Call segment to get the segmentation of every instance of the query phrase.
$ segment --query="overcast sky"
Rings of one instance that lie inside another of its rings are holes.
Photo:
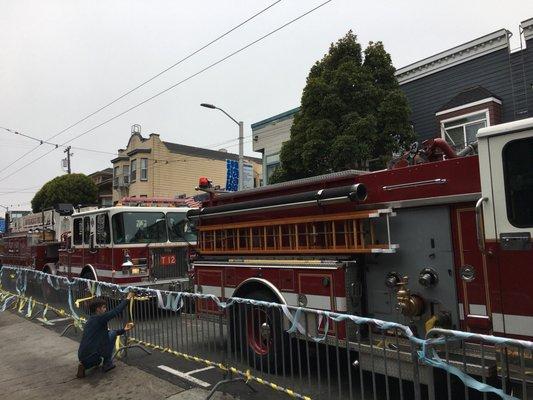
[[[518,23],[533,16],[533,1],[366,1],[334,0],[313,13],[211,69],[193,78],[151,101],[74,141],[71,145],[112,152],[127,145],[131,124],[141,124],[143,136],[156,131],[163,140],[238,152],[237,141],[222,143],[237,138],[237,126],[219,112],[199,107],[200,102],[211,102],[225,109],[236,118],[245,122],[245,136],[251,135],[250,124],[298,106],[305,79],[312,64],[326,52],[330,43],[352,29],[364,45],[369,41],[383,41],[397,68],[499,29],[506,28],[514,34],[512,45],[517,47]],[[192,52],[275,1],[150,1],[76,0],[48,1],[0,0],[0,125],[40,138],[50,137]],[[193,74],[322,2],[318,1],[282,0],[268,11],[146,86],[53,140],[62,143]],[[4,168],[36,143],[0,130],[0,204],[20,209],[28,208],[34,192],[46,181],[63,173],[59,162],[64,156],[61,150],[56,150],[6,179],[8,175],[48,151],[51,146],[44,145],[9,168]],[[73,172],[90,173],[110,166],[111,155],[75,150],[72,162]],[[245,142],[245,154],[254,155],[249,137]]]

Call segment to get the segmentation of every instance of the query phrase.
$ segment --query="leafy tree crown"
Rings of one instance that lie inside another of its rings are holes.
[[[367,169],[370,161],[374,166],[383,167],[392,154],[399,151],[413,141],[415,137],[409,122],[410,110],[405,96],[400,89],[390,57],[381,42],[371,43],[363,51],[354,34],[350,30],[345,36],[330,46],[329,52],[312,66],[303,91],[300,110],[295,116],[291,131],[291,137],[282,147],[280,156],[281,166],[277,168],[270,180],[272,183],[301,178],[349,169]]]
[[[69,203],[75,206],[79,204],[95,204],[98,199],[98,190],[96,185],[90,178],[83,174],[66,174],[55,178],[45,183],[41,189],[36,193],[31,202],[33,212],[38,212],[47,208],[53,207],[60,203]]]

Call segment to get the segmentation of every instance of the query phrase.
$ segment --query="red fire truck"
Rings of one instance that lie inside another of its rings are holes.
[[[61,239],[64,232],[68,231],[70,222],[69,217],[73,210],[71,205],[67,204],[61,204],[54,209],[45,210],[41,212],[29,214],[12,220],[9,224],[6,235],[3,238],[3,249],[0,255],[0,265],[12,265],[16,266],[34,268],[41,271],[54,266],[58,260],[59,249],[61,245]]]
[[[65,247],[59,250],[59,262],[49,269],[50,273],[129,285],[176,287],[183,288],[188,286],[188,269],[189,249],[196,244],[196,235],[193,227],[188,221],[185,214],[191,209],[183,205],[172,207],[146,207],[141,205],[148,203],[144,201],[136,206],[120,206],[73,213],[70,219],[70,234]],[[162,203],[158,199],[154,204]]]
[[[410,325],[422,337],[429,321],[436,326],[529,339],[533,339],[533,253],[531,237],[533,230],[533,118],[480,129],[477,142],[458,154],[441,139],[428,140],[393,163],[389,169],[373,172],[351,170],[232,193],[214,193],[202,208],[189,212],[189,218],[196,223],[198,234],[197,258],[194,263],[195,289],[203,294],[213,294],[223,299],[234,296],[362,315]],[[270,351],[264,340],[248,344],[257,354],[264,355]],[[259,327],[248,327],[248,332],[259,332]],[[254,323],[265,324],[260,318]]]

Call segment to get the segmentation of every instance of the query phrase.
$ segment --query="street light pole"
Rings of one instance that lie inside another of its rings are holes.
[[[239,191],[243,189],[243,156],[244,148],[243,144],[244,134],[244,126],[243,121],[238,121],[229,114],[224,110],[212,104],[206,103],[201,103],[200,105],[205,108],[216,109],[222,112],[234,122],[239,126],[239,147],[238,170],[239,174],[238,185],[238,189]]]
[[[238,187],[238,191],[243,190],[243,180],[244,182],[243,167],[243,134],[244,130],[243,125],[243,121],[239,121],[239,153],[238,166],[239,174]]]
[[[0,208],[1,207],[5,209],[5,223],[4,230],[5,228],[5,233],[7,233],[9,226],[10,223],[9,218],[10,220],[9,211],[9,206],[5,206],[0,204]]]

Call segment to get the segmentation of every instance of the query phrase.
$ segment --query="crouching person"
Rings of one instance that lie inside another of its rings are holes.
[[[133,328],[133,323],[128,323],[123,329],[115,330],[108,330],[108,322],[112,319],[122,314],[127,305],[129,300],[134,297],[134,292],[129,292],[126,299],[121,302],[117,307],[107,312],[107,306],[105,300],[97,298],[92,301],[89,306],[89,311],[91,315],[86,322],[78,352],[78,356],[80,363],[78,367],[77,377],[82,379],[85,375],[85,370],[96,366],[103,362],[103,371],[107,372],[115,367],[112,361],[114,346],[116,337]]]

